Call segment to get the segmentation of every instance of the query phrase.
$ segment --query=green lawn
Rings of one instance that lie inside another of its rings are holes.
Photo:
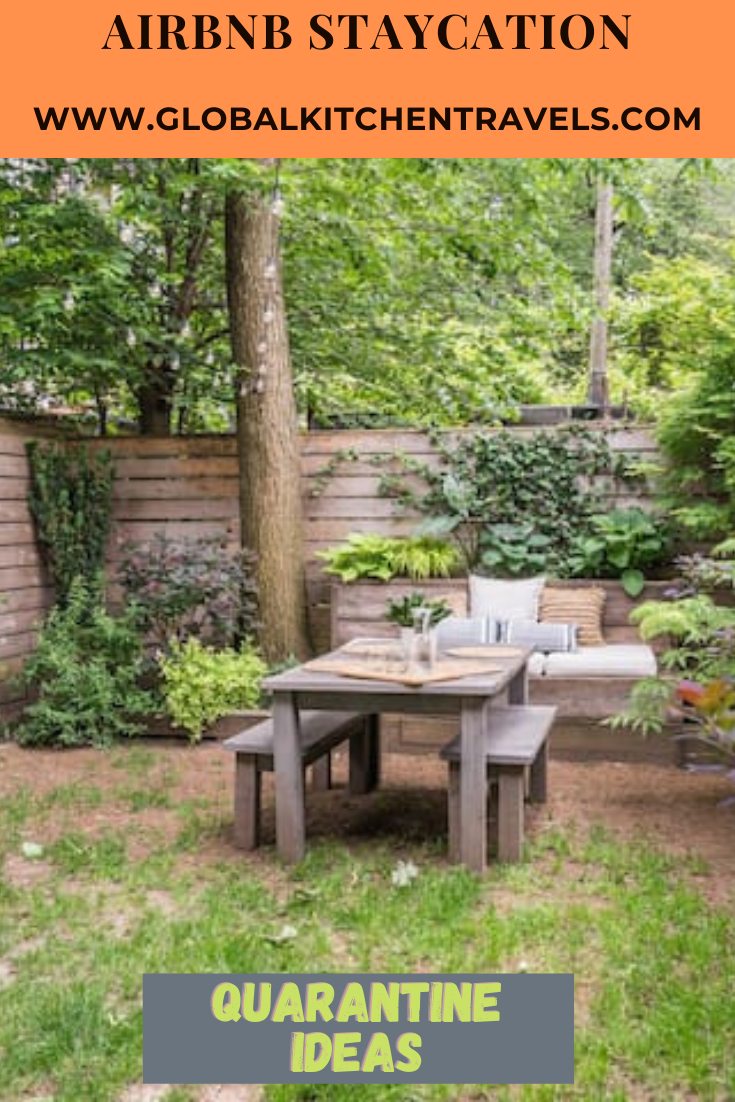
[[[101,756],[83,781],[47,788],[41,797],[25,785],[0,802],[0,849],[5,871],[0,893],[0,1099],[48,1098],[63,1102],[116,1102],[141,1076],[142,1031],[141,980],[142,972],[279,971],[573,971],[576,976],[576,1085],[572,1087],[269,1087],[264,1096],[272,1100],[489,1098],[493,1099],[726,1100],[735,1098],[735,927],[731,914],[706,902],[694,886],[704,867],[696,857],[677,861],[643,844],[622,844],[600,827],[586,833],[552,827],[536,833],[524,865],[490,871],[483,881],[445,863],[441,837],[419,845],[396,838],[352,843],[316,841],[300,868],[285,872],[268,849],[255,859],[234,858],[220,842],[227,823],[226,804],[204,796],[174,801],[175,768],[152,769],[153,753],[138,747]],[[392,884],[391,871],[408,856],[417,864],[420,875],[404,888]],[[165,1094],[166,1102],[194,1102],[200,1088],[179,1086]],[[28,841],[42,844],[42,853],[28,857]]]

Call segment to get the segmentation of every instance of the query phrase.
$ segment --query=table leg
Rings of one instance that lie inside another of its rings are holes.
[[[365,715],[363,730],[359,733],[351,736],[349,744],[349,788],[351,794],[367,794],[377,787],[380,777],[380,717],[376,714]]]
[[[332,786],[331,753],[328,752],[313,762],[311,767],[312,787],[315,791],[328,791]]]
[[[275,693],[273,699],[274,763],[275,773],[276,821],[276,838],[278,854],[287,862],[296,863],[303,858],[305,850],[305,815],[303,771],[301,761],[298,716],[295,699],[293,693]]]
[[[485,701],[469,699],[463,701],[460,715],[461,743],[460,818],[460,860],[475,872],[484,872],[486,865],[486,835],[487,829],[486,806],[486,781],[485,734]]]
[[[510,705],[523,705],[528,703],[528,673],[527,666],[524,664],[523,668],[518,672],[510,682],[508,688],[508,701]]]

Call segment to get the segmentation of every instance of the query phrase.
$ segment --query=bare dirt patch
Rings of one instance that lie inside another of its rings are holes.
[[[3,867],[3,878],[10,887],[20,890],[26,890],[31,889],[43,883],[52,875],[53,867],[50,862],[42,859],[28,859],[18,855],[11,854],[6,857]]]
[[[233,763],[218,744],[187,745],[147,743],[151,765],[137,769],[134,755],[141,752],[139,743],[113,751],[34,751],[5,746],[0,781],[0,798],[26,787],[38,797],[60,786],[92,786],[103,793],[99,806],[64,809],[66,816],[53,807],[42,842],[58,830],[60,821],[75,831],[97,836],[109,831],[125,833],[131,859],[136,860],[178,838],[183,826],[182,805],[189,807],[203,822],[202,834],[180,859],[182,867],[222,862],[242,862],[278,895],[288,896],[287,878],[274,860],[271,848],[275,832],[271,776],[265,777],[263,836],[266,849],[248,856],[234,849],[231,836]],[[624,841],[646,841],[676,857],[697,858],[691,881],[713,902],[726,905],[735,899],[735,808],[717,806],[734,789],[722,776],[687,773],[667,765],[552,761],[549,782],[550,802],[543,808],[529,809],[527,828],[529,837],[558,826],[572,829],[582,838],[598,823]],[[446,841],[446,779],[443,764],[434,756],[385,754],[382,789],[366,797],[350,797],[345,787],[345,754],[336,754],[335,775],[338,787],[327,793],[309,793],[307,827],[310,837],[339,839],[353,845],[374,838],[389,838],[410,850],[412,844],[434,839],[439,849]],[[14,886],[30,887],[50,874],[47,862],[11,856],[6,860],[4,874]],[[169,806],[133,809],[129,798],[120,797],[121,788],[165,792]]]
[[[134,1084],[125,1090],[125,1091],[120,1097],[119,1102],[158,1102],[165,1097],[166,1093],[171,1089],[169,1084]]]
[[[198,1097],[197,1102],[257,1102],[261,1097],[260,1087],[253,1085],[208,1085]]]

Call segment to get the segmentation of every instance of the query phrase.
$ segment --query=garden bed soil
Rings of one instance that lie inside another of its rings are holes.
[[[58,751],[24,750],[13,744],[0,744],[0,799],[12,797],[22,789],[39,798],[59,789],[78,799],[86,791],[95,793],[81,813],[78,803],[64,807],[64,799],[56,798],[49,814],[26,822],[26,840],[48,845],[65,832],[82,832],[96,837],[111,831],[126,833],[131,860],[170,844],[181,830],[180,807],[186,801],[201,810],[207,825],[196,845],[182,859],[196,863],[229,860],[256,862],[261,870],[273,863],[274,822],[271,775],[265,777],[264,818],[264,849],[248,859],[232,846],[232,760],[215,741],[193,747],[158,741],[128,745],[106,752],[92,750]],[[582,837],[599,825],[623,841],[646,841],[675,857],[694,856],[697,885],[712,902],[735,904],[735,808],[720,804],[734,789],[721,775],[687,773],[672,766],[654,764],[552,761],[550,769],[550,801],[545,807],[528,809],[528,838],[560,826]],[[356,846],[374,837],[390,838],[407,847],[429,838],[442,845],[446,837],[446,782],[444,766],[432,755],[385,754],[383,788],[367,797],[350,797],[344,785],[346,769],[345,753],[335,755],[336,788],[330,792],[308,794],[308,836],[343,840]],[[134,788],[166,792],[167,806],[137,806],[129,791]],[[19,885],[25,880],[22,864],[31,876],[34,864],[14,859],[12,877]],[[134,771],[132,755],[146,755],[141,767]]]

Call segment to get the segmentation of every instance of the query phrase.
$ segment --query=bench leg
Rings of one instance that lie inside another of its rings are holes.
[[[448,856],[451,863],[458,863],[460,859],[460,763],[452,761],[448,763]]]
[[[380,775],[380,724],[378,715],[367,715],[361,730],[350,737],[349,744],[349,792],[354,795],[368,794],[378,786]]]
[[[503,862],[515,862],[520,861],[522,854],[524,827],[524,766],[504,766],[500,768],[499,781],[498,818],[498,859]]]
[[[332,785],[331,754],[327,752],[315,761],[313,763],[311,767],[312,771],[311,776],[313,791],[325,791],[331,789]]]
[[[548,739],[547,738],[540,749],[535,760],[530,768],[529,799],[534,803],[545,803],[547,799],[548,740]]]
[[[252,850],[258,847],[260,840],[261,773],[257,766],[255,756],[248,754],[237,754],[235,768],[234,811],[234,842],[237,847],[246,850]]]

